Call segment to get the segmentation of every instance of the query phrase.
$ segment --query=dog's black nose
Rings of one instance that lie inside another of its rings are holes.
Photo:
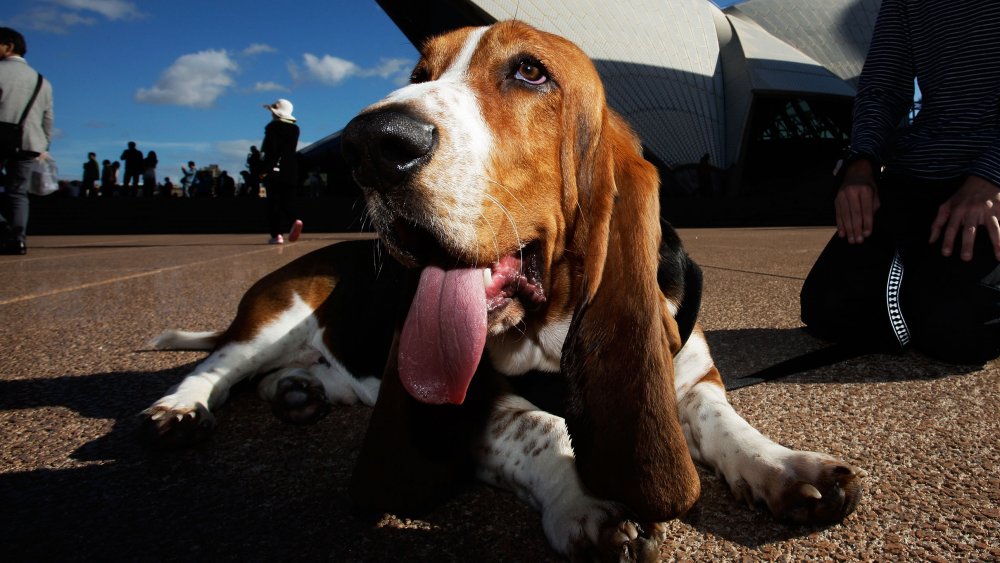
[[[423,164],[429,160],[437,142],[437,132],[434,126],[396,108],[389,107],[357,116],[345,128],[342,138],[342,149],[344,157],[354,173],[355,180],[363,187],[372,188],[382,191],[398,187]]]

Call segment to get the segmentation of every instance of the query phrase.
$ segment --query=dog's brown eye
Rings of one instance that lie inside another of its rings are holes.
[[[539,85],[545,83],[548,79],[544,69],[540,64],[529,60],[525,60],[520,63],[515,74],[515,78],[533,85]]]
[[[415,84],[425,82],[429,80],[429,75],[426,69],[421,66],[419,66],[413,70],[410,76],[410,83]]]

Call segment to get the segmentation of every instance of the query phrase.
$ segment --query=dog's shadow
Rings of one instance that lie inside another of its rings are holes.
[[[415,521],[387,516],[373,520],[359,517],[354,511],[347,490],[371,410],[365,406],[334,407],[329,415],[314,425],[296,426],[278,421],[250,384],[235,387],[229,401],[215,412],[219,427],[206,442],[187,449],[164,451],[142,444],[139,413],[190,371],[194,363],[158,372],[122,372],[0,382],[0,410],[14,413],[15,427],[5,431],[32,434],[28,441],[18,436],[19,449],[0,445],[5,471],[0,474],[0,502],[5,509],[0,535],[10,560],[43,559],[171,560],[210,559],[262,561],[293,560],[374,561],[401,560],[454,561],[511,559],[512,554],[534,553],[555,560],[547,546],[537,514],[512,495],[480,485],[462,486],[453,500]],[[81,416],[65,416],[65,422],[79,429],[59,425],[58,410],[71,410]],[[76,461],[71,468],[61,468],[67,456]],[[100,433],[72,451],[74,443]],[[38,457],[52,457],[50,465]],[[108,420],[108,430],[99,429]]]
[[[423,560],[511,560],[531,552],[533,559],[556,560],[544,539],[539,514],[510,494],[481,485],[466,486],[449,502],[416,521],[386,516],[374,522],[356,517],[347,490],[371,410],[364,407],[335,407],[328,416],[313,426],[293,426],[278,421],[248,385],[236,388],[230,400],[216,412],[218,427],[207,443],[185,450],[161,451],[141,445],[139,413],[194,366],[190,364],[155,372],[125,372],[0,382],[0,410],[13,412],[7,432],[20,434],[0,447],[6,469],[0,476],[0,498],[6,517],[0,535],[13,558],[202,559],[280,560],[295,559],[328,559],[340,561]],[[814,529],[784,526],[760,511],[750,510],[735,500],[721,480],[702,470],[702,500],[680,521],[698,531],[741,545],[755,547],[813,533]],[[711,331],[707,336],[722,370],[737,377],[815,347],[817,342],[795,330]],[[795,382],[877,381],[896,377],[927,378],[956,374],[962,370],[910,356],[875,356],[790,377]],[[64,468],[67,448],[98,434],[69,454],[74,467]],[[84,417],[67,417],[59,428],[58,409],[69,409]]]

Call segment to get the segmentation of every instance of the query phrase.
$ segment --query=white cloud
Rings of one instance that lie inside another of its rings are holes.
[[[280,84],[273,82],[270,81],[266,82],[258,82],[254,84],[253,90],[257,92],[264,92],[279,91],[286,92],[290,91],[290,89]]]
[[[394,59],[381,59],[379,65],[373,68],[363,71],[362,76],[377,76],[384,79],[387,79],[395,77],[402,73],[408,77],[410,71],[411,61],[407,59],[392,58]]]
[[[401,77],[408,80],[410,61],[406,59],[382,59],[377,66],[370,68],[363,68],[352,62],[329,54],[318,57],[311,53],[304,53],[303,58],[303,68],[290,61],[288,65],[289,73],[296,82],[312,80],[328,85],[334,86],[351,77],[378,77],[399,83]]]
[[[48,7],[36,7],[26,12],[13,16],[9,21],[9,26],[20,29],[25,29],[60,34],[66,33],[73,27],[81,25],[94,25],[99,21],[95,18],[82,15],[76,12],[69,12]]]
[[[242,51],[243,55],[249,56],[258,54],[263,53],[270,53],[277,52],[277,49],[269,45],[265,44],[257,43],[253,43]]]
[[[359,69],[355,63],[330,55],[325,55],[321,58],[309,53],[303,54],[303,60],[308,77],[328,85],[334,85],[338,84],[350,76],[357,73]]]
[[[126,19],[138,17],[142,15],[133,2],[122,0],[50,0],[56,5],[75,10],[96,12],[110,20]]]
[[[172,65],[162,72],[156,84],[150,88],[141,88],[136,92],[135,99],[144,103],[185,106],[199,108],[209,108],[234,82],[232,75],[238,70],[238,66],[225,50],[207,50],[181,56]]]
[[[143,16],[133,2],[122,0],[46,0],[42,6],[37,4],[27,11],[11,17],[8,25],[13,27],[60,34],[68,33],[73,27],[96,25],[99,21],[98,15],[110,21],[137,18]]]
[[[261,139],[242,139],[238,140],[218,141],[212,142],[212,153],[214,153],[221,168],[228,170],[234,177],[238,176],[239,171],[242,170],[251,146],[260,146]]]

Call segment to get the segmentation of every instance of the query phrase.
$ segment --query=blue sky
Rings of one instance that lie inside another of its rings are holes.
[[[194,159],[199,166],[215,163],[237,175],[251,144],[259,144],[270,115],[261,105],[283,96],[294,103],[304,146],[341,128],[357,111],[391,91],[407,78],[418,53],[373,0],[312,0],[272,4],[225,0],[135,2],[127,0],[6,0],[0,23],[24,33],[28,44],[27,61],[53,83],[56,135],[51,148],[64,178],[77,179],[88,151],[95,151],[100,159],[117,159],[130,139],[144,152],[155,149],[159,158],[158,177],[177,177],[182,163]]]
[[[158,178],[178,176],[181,164],[194,159],[200,166],[215,163],[237,176],[250,145],[259,144],[270,115],[261,105],[282,97],[292,100],[300,126],[302,147],[340,129],[359,110],[404,83],[418,53],[373,0],[308,0],[267,3],[227,0],[134,1],[130,0],[6,0],[0,24],[17,29],[27,38],[27,61],[49,79],[54,87],[56,135],[51,148],[64,178],[77,179],[88,151],[95,151],[100,159],[117,159],[130,139],[144,152],[155,149],[159,158]]]

